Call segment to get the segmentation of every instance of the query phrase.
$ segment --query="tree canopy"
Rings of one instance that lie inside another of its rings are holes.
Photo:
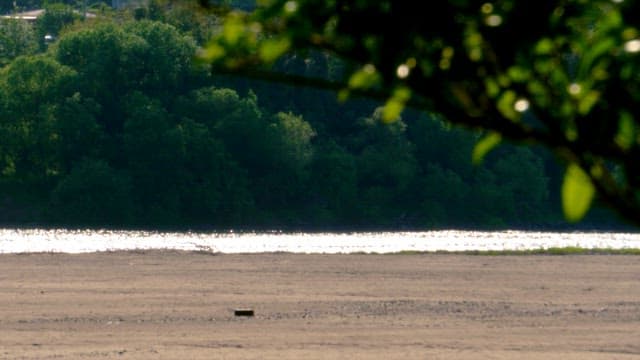
[[[582,219],[596,195],[631,223],[640,224],[640,140],[638,106],[640,87],[640,2],[612,0],[517,1],[513,0],[479,1],[474,0],[432,1],[419,7],[412,1],[308,0],[264,0],[251,12],[227,9],[223,28],[200,53],[201,59],[214,65],[215,71],[236,72],[261,78],[337,90],[340,99],[361,95],[385,101],[380,118],[386,122],[394,122],[406,107],[421,109],[448,122],[484,131],[485,136],[478,141],[472,151],[474,162],[480,162],[488,152],[505,139],[528,144],[539,144],[552,150],[566,167],[560,191],[565,215],[570,222]],[[329,79],[278,71],[280,59],[316,49],[329,53],[343,64],[337,75]],[[216,7],[215,2],[202,0],[201,4],[208,8]],[[510,177],[508,170],[500,176]]]

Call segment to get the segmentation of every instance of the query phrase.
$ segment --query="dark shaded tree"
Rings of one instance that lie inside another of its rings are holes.
[[[133,220],[133,201],[131,183],[130,179],[124,174],[115,170],[102,160],[87,159],[78,163],[73,169],[56,187],[52,193],[52,204],[49,210],[49,218],[61,224],[84,227],[89,226],[103,226],[120,227],[130,225]]]

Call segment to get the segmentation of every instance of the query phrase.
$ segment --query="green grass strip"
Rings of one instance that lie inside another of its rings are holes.
[[[393,255],[407,255],[430,254],[475,255],[473,256],[516,256],[539,255],[620,255],[640,255],[640,248],[624,248],[620,249],[604,248],[561,247],[544,248],[519,250],[476,250],[454,251],[439,250],[434,252],[424,251],[418,251],[410,250],[391,253]]]

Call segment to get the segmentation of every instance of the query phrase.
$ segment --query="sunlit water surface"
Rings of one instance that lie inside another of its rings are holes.
[[[288,252],[297,253],[387,253],[405,251],[431,251],[502,250],[518,250],[576,246],[587,248],[609,248],[613,249],[640,248],[640,234],[622,233],[575,232],[571,233],[508,231],[495,232],[451,231],[401,232],[352,233],[202,233],[183,233],[128,231],[93,231],[0,229],[0,253],[54,252],[77,253],[104,251],[156,249],[168,249],[230,253]]]

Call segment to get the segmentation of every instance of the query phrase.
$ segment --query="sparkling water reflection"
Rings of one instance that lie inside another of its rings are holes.
[[[13,229],[0,229],[0,253],[51,252],[80,253],[102,251],[145,249],[170,249],[227,253],[289,252],[298,253],[388,253],[404,251],[424,251],[507,250],[518,250],[576,246],[587,248],[609,248],[613,249],[640,248],[640,234],[622,233],[575,232],[571,233],[508,231],[494,232],[456,231],[345,233],[183,233],[128,231],[17,230]]]

